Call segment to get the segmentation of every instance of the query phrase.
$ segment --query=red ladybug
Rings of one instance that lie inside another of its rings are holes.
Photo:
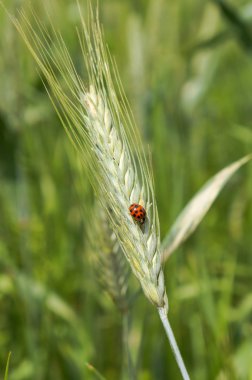
[[[146,211],[143,206],[139,205],[140,204],[133,203],[129,208],[130,213],[134,220],[138,222],[139,224],[143,225],[145,221],[146,217]]]

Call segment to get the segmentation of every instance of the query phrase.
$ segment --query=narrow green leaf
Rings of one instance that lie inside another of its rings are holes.
[[[5,372],[4,380],[8,380],[8,376],[9,366],[11,354],[11,353],[10,351],[8,355],[7,362]]]
[[[226,167],[219,172],[206,183],[203,187],[192,199],[183,210],[180,214],[164,239],[162,243],[163,257],[163,261],[166,261],[171,254],[193,233],[213,203],[224,186],[231,177],[238,169],[252,158],[252,155],[248,155]]]

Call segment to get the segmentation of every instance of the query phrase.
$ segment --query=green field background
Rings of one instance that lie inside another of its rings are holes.
[[[8,380],[132,379],[127,371],[122,333],[123,327],[122,316],[99,283],[102,267],[94,267],[87,229],[94,206],[93,191],[42,84],[39,72],[31,56],[4,10],[0,6],[0,378],[3,378],[8,355],[12,351]],[[252,2],[240,0],[100,0],[99,7],[106,42],[117,63],[124,87],[144,142],[151,154],[162,239],[166,235],[176,217],[190,199],[210,177],[227,165],[252,151]],[[229,182],[193,236],[171,256],[164,269],[170,308],[169,318],[191,378],[195,380],[252,380],[252,164],[248,163]],[[129,347],[137,380],[181,379],[179,372],[155,309],[139,290],[138,282],[130,275],[129,290],[134,297],[130,311]],[[76,31],[80,21],[75,0],[31,1],[44,24],[48,24],[47,12],[53,10],[55,26],[60,30],[78,70],[86,78]],[[18,15],[17,9],[29,2],[8,0],[3,2],[11,14]],[[87,3],[83,0],[84,19],[87,15]]]

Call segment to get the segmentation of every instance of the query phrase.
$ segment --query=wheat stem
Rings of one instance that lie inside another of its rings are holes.
[[[162,307],[158,307],[158,312],[167,336],[175,358],[177,362],[179,368],[183,379],[186,380],[190,380],[190,378],[187,371],[185,366],[183,360],[176,342],[176,340],[171,327],[168,319],[166,310]]]

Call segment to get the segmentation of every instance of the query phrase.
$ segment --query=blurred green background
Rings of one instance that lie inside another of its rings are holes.
[[[122,316],[99,284],[90,256],[86,228],[93,206],[93,192],[45,91],[33,60],[4,11],[0,9],[0,334],[0,377],[3,378],[8,352],[12,352],[8,380],[67,379],[128,379],[122,339]],[[144,140],[151,150],[162,237],[164,237],[178,213],[205,181],[226,165],[252,151],[252,2],[240,0],[216,1],[189,0],[100,0],[100,17],[111,53],[116,59],[125,89]],[[252,167],[249,163],[229,182],[195,234],[170,258],[164,269],[170,308],[170,320],[191,378],[198,380],[252,379],[252,176]],[[139,380],[181,378],[155,309],[140,293],[133,303],[130,313],[129,347]],[[75,1],[47,1],[32,1],[41,19],[47,24],[46,10],[54,9],[54,23],[60,29],[77,66],[81,66],[81,55],[75,28],[80,22]],[[5,0],[4,4],[13,15],[26,1]],[[139,288],[132,275],[129,279],[132,295]],[[86,364],[91,363],[96,370]]]

